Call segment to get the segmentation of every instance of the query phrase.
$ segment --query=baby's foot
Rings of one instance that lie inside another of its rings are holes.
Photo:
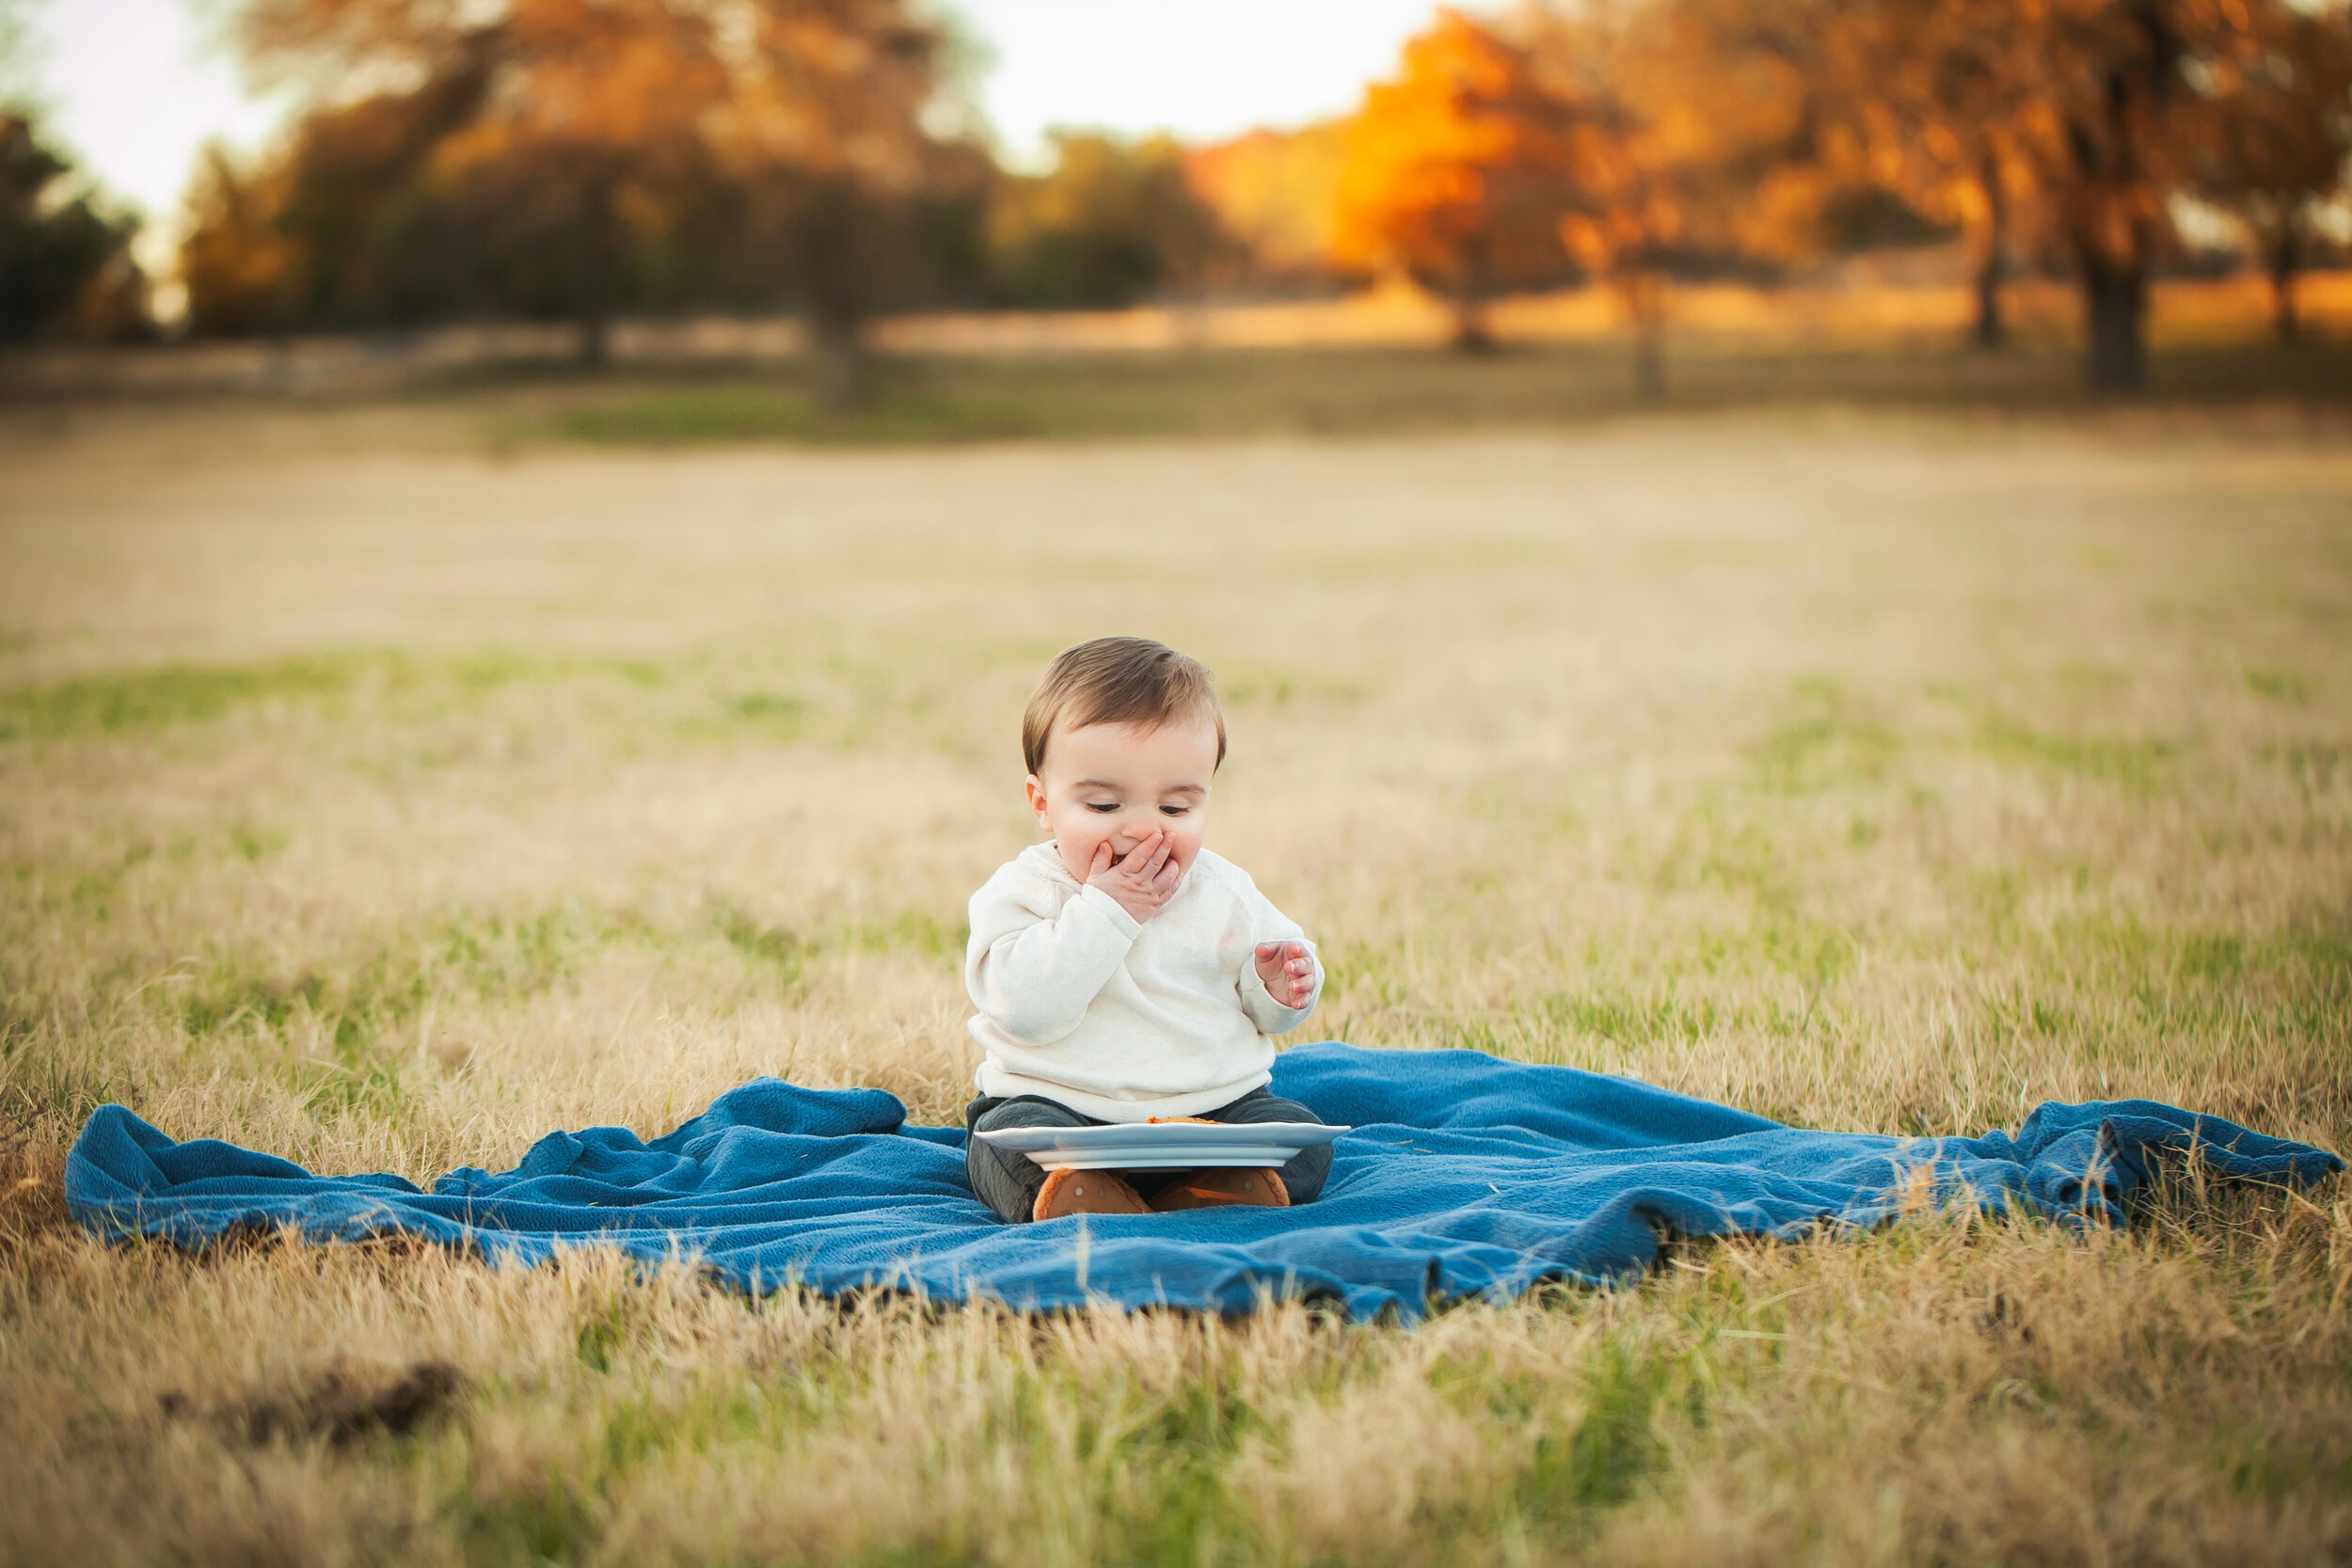
[[[1151,1207],[1119,1172],[1104,1170],[1077,1170],[1065,1168],[1050,1172],[1033,1204],[1032,1220],[1043,1220],[1077,1213],[1139,1214],[1151,1212]]]
[[[1184,1175],[1155,1195],[1150,1207],[1156,1212],[1172,1212],[1220,1206],[1248,1206],[1284,1208],[1291,1205],[1286,1187],[1276,1171],[1259,1166],[1198,1170]]]

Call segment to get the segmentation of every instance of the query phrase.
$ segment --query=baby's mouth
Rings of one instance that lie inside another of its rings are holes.
[[[1122,863],[1141,849],[1142,846],[1138,844],[1124,851],[1120,851],[1113,846],[1113,857],[1111,864],[1114,868]],[[1172,860],[1172,839],[1163,839],[1163,843],[1168,845]]]

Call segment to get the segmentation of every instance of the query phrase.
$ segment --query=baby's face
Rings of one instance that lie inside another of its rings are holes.
[[[1189,870],[1201,846],[1217,751],[1214,724],[1202,720],[1154,727],[1107,723],[1052,733],[1046,745],[1042,773],[1026,779],[1027,798],[1041,826],[1054,835],[1060,857],[1076,879],[1087,880],[1099,845],[1108,842],[1116,863],[1157,832],[1170,836],[1170,854],[1182,870]]]

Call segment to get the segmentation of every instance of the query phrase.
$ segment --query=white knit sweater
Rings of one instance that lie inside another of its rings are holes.
[[[1032,847],[1000,867],[972,898],[965,974],[968,992],[978,1011],[968,1026],[987,1054],[975,1078],[983,1096],[1041,1095],[1101,1121],[1131,1122],[1216,1110],[1268,1082],[1274,1051],[1266,1037],[1297,1026],[1311,1014],[1325,977],[1315,958],[1314,992],[1301,1009],[1279,1006],[1257,974],[1253,953],[1258,942],[1305,940],[1301,928],[1273,907],[1240,867],[1202,849],[1174,894],[1150,922],[1138,923],[1107,894],[1073,879],[1050,842]]]

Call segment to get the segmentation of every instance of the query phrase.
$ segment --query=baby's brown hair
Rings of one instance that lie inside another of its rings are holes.
[[[1205,714],[1216,726],[1218,766],[1227,752],[1224,721],[1210,672],[1200,662],[1151,639],[1108,636],[1068,648],[1052,661],[1028,701],[1023,722],[1023,755],[1029,775],[1041,775],[1048,740],[1057,724],[1072,730],[1097,723],[1127,723],[1155,728],[1186,716]]]

